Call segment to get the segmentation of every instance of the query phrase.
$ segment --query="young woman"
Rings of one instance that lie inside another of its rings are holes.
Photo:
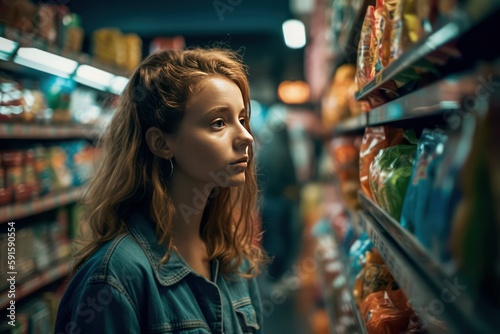
[[[253,216],[255,211],[257,189],[254,173],[252,137],[249,127],[250,103],[246,69],[236,53],[218,49],[196,49],[185,51],[167,51],[151,55],[136,69],[122,95],[120,103],[103,139],[102,160],[85,197],[86,216],[84,220],[87,238],[85,246],[77,253],[71,281],[60,303],[55,333],[260,333],[262,324],[261,307],[255,278],[265,258],[260,248],[254,244]]]

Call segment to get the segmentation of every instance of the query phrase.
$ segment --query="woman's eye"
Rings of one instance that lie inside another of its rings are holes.
[[[211,124],[212,127],[217,128],[222,128],[224,126],[224,122],[222,120],[218,120],[212,123]]]
[[[239,120],[242,125],[245,125],[247,121],[246,118],[240,118],[240,120]]]

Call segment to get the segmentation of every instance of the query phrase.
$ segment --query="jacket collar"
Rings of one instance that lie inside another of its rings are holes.
[[[128,219],[128,228],[131,233],[144,251],[152,267],[158,281],[164,286],[168,286],[176,283],[193,271],[177,253],[173,249],[170,253],[170,258],[159,267],[159,263],[167,251],[167,247],[160,245],[156,233],[155,224],[138,211],[135,211]]]

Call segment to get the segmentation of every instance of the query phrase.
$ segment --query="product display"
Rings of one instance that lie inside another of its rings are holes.
[[[339,125],[342,131],[334,134],[335,140],[358,133],[361,127],[365,130],[360,148],[359,171],[361,190],[359,194],[361,223],[346,229],[357,236],[344,263],[349,265],[351,279],[356,278],[352,293],[361,309],[360,321],[367,333],[471,333],[496,333],[500,327],[495,316],[500,309],[500,299],[497,291],[499,255],[498,238],[498,183],[498,135],[498,93],[487,82],[497,82],[499,76],[498,49],[487,54],[478,51],[489,49],[480,35],[487,36],[498,21],[498,6],[450,1],[377,0],[369,2],[366,10],[361,12],[364,21],[360,27],[356,63],[356,80],[360,88],[355,94],[360,101],[369,101],[370,107],[366,119],[341,121]],[[450,288],[450,281],[464,290],[457,293],[459,303],[447,302],[442,312],[429,314],[429,305],[444,298],[443,292]],[[371,257],[378,249],[381,262],[373,266]],[[470,18],[471,26],[462,25],[459,16]],[[413,130],[419,136],[409,136],[408,130]],[[450,101],[458,101],[453,108]],[[452,26],[461,29],[452,32]],[[481,89],[486,93],[479,98]],[[445,38],[441,33],[450,33]]]
[[[133,71],[139,64],[142,59],[142,39],[136,34],[128,34],[124,35],[119,29],[103,28],[93,32],[92,36],[93,48],[93,55],[96,60],[104,64],[114,66],[129,71]]]
[[[373,199],[371,192],[369,180],[370,168],[373,161],[382,149],[400,144],[403,139],[403,129],[397,128],[391,128],[386,126],[384,127],[367,127],[363,136],[360,149],[360,161],[359,159],[360,166],[359,168],[360,174],[359,174],[362,191],[368,196]]]
[[[414,324],[417,316],[413,310],[407,298],[402,290],[398,289],[393,291],[381,291],[370,294],[363,302],[361,309],[362,318],[365,319],[365,325],[368,333],[371,334],[381,333],[385,334],[398,333],[424,333],[426,329],[421,326],[417,328],[412,324],[411,331],[408,331],[411,320]]]
[[[375,158],[370,167],[369,181],[371,193],[376,202],[388,213],[398,221],[400,217],[403,203],[405,197],[413,166],[416,147],[413,145],[399,145],[380,150],[378,154]]]
[[[406,194],[400,224],[415,234],[415,226],[423,227],[416,235],[428,233],[425,228],[425,213],[428,212],[428,202],[433,182],[444,153],[444,147],[447,137],[443,131],[425,129],[423,132],[419,141],[411,178]]]

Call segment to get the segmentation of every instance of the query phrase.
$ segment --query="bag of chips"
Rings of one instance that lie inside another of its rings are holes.
[[[403,129],[397,128],[392,128],[385,126],[379,126],[377,127],[367,127],[363,136],[360,149],[360,165],[359,172],[361,187],[365,195],[372,199],[373,199],[370,188],[369,177],[370,166],[375,157],[381,149],[400,144],[403,139]]]

